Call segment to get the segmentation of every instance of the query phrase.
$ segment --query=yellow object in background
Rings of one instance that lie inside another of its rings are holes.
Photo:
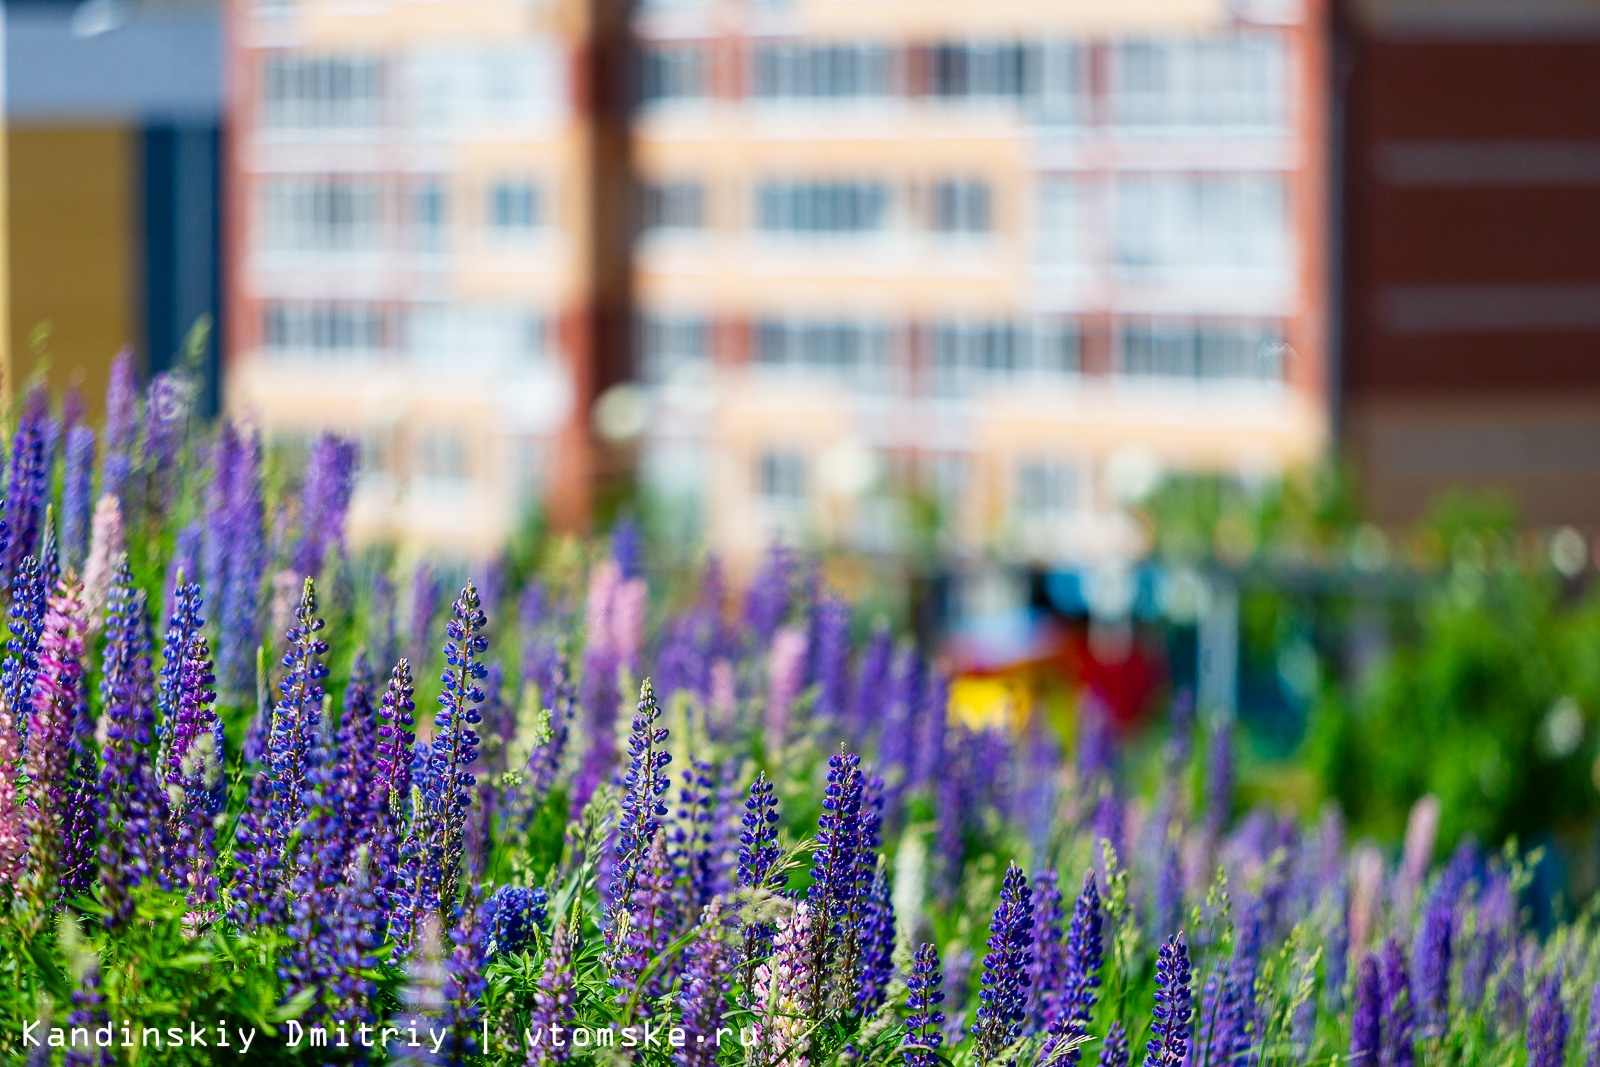
[[[1001,677],[960,676],[953,681],[950,688],[949,714],[954,720],[976,730],[995,728],[1014,728],[1023,720],[1022,712],[1033,704],[1027,683],[1021,678]]]

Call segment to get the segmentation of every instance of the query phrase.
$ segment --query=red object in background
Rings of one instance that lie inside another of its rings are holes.
[[[1119,659],[1107,659],[1093,647],[1087,628],[1074,627],[1062,653],[1069,674],[1077,679],[1084,689],[1100,701],[1118,729],[1126,729],[1138,721],[1148,709],[1151,698],[1163,682],[1165,673],[1160,660],[1145,649],[1136,634],[1127,644],[1127,654]]]

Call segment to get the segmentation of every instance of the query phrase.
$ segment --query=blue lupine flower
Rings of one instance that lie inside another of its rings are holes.
[[[482,921],[491,955],[520,953],[533,947],[536,931],[544,929],[548,919],[548,894],[544,887],[502,886],[485,902]]]
[[[537,1043],[529,1049],[527,1061],[530,1067],[548,1067],[565,1062],[570,1058],[572,1045],[564,1040],[559,1046],[553,1043],[551,1037],[555,1026],[569,1027],[573,1020],[577,995],[573,962],[576,951],[577,934],[574,925],[567,921],[558,921],[540,978],[533,991],[533,1006],[529,1016],[529,1032],[537,1036]]]
[[[355,443],[326,432],[313,443],[307,461],[301,501],[301,532],[294,554],[294,568],[300,574],[313,575],[319,572],[328,548],[342,546],[347,514],[359,458],[359,449]]]
[[[747,592],[743,615],[744,624],[753,646],[760,649],[768,648],[774,635],[788,613],[792,599],[795,569],[795,560],[792,553],[780,543],[775,542],[769,550],[762,566]]]
[[[1124,1025],[1119,1021],[1113,1021],[1108,1027],[1107,1034],[1100,1051],[1098,1062],[1099,1067],[1130,1067],[1130,1046],[1128,1033]]]
[[[172,740],[165,769],[170,831],[173,842],[172,872],[177,885],[183,887],[192,908],[205,917],[219,897],[215,835],[217,815],[223,810],[226,794],[223,727],[215,709],[214,677],[208,645],[203,634],[194,634],[182,658],[177,712],[171,726]]]
[[[844,974],[854,974],[856,939],[861,892],[860,867],[862,848],[862,805],[864,786],[858,756],[842,748],[830,758],[826,789],[817,831],[811,871],[812,880],[807,897],[812,917],[809,974],[812,983],[807,1006],[814,1012],[820,1008],[825,981],[836,953],[841,957]]]
[[[1411,986],[1404,953],[1398,941],[1391,937],[1383,946],[1380,959],[1382,1000],[1382,1045],[1381,1062],[1384,1067],[1411,1067],[1415,1060],[1413,1013]]]
[[[1057,871],[1045,870],[1036,875],[1033,886],[1033,898],[1035,910],[1033,962],[1030,978],[1030,1010],[1027,1030],[1031,1033],[1047,1030],[1059,1011],[1062,992],[1069,964],[1063,924],[1065,918]]]
[[[62,494],[61,551],[67,569],[81,570],[88,551],[91,513],[93,507],[92,490],[96,440],[93,428],[80,424],[69,428],[66,437]]]
[[[815,633],[809,644],[814,668],[813,682],[818,687],[814,709],[815,714],[830,722],[839,720],[848,709],[850,684],[849,669],[851,610],[847,602],[833,595],[824,595],[817,605],[813,626]]]
[[[1349,1061],[1358,1067],[1375,1067],[1380,1057],[1382,1046],[1382,1006],[1383,994],[1378,960],[1371,954],[1366,954],[1358,966],[1350,1038]]]
[[[945,1017],[939,1006],[944,1000],[943,979],[938,951],[933,944],[923,943],[915,952],[911,973],[907,977],[907,1008],[906,1031],[902,1046],[904,1067],[937,1067],[941,1062],[939,1049],[943,1043],[943,1028]]]
[[[624,929],[612,957],[610,984],[619,991],[616,1000],[619,1005],[635,1004],[634,1010],[639,1017],[647,1018],[654,1014],[652,1000],[671,986],[674,973],[673,960],[663,958],[678,928],[679,914],[673,895],[672,865],[666,850],[664,838],[657,836],[640,864],[627,912],[618,916]],[[614,928],[610,936],[618,936]]]
[[[39,649],[49,590],[39,560],[29,555],[20,562],[11,583],[11,602],[8,612],[11,637],[7,643],[4,664],[0,671],[0,686],[7,706],[15,710],[19,732],[25,732],[27,716],[22,710],[29,706],[39,668]]]
[[[999,902],[991,921],[976,1017],[971,1027],[979,1060],[986,1060],[996,1055],[1016,1039],[1026,1018],[1029,977],[1032,962],[1033,918],[1032,893],[1022,869],[1012,861],[1002,881]]]
[[[1184,1061],[1188,1048],[1191,1007],[1190,964],[1183,933],[1179,932],[1168,938],[1158,954],[1155,979],[1156,989],[1150,1036],[1146,1049],[1145,1067],[1179,1067]]]
[[[633,890],[642,861],[649,853],[667,811],[663,796],[671,784],[666,769],[671,757],[664,749],[669,731],[657,725],[661,712],[649,678],[641,683],[641,693],[629,738],[629,764],[622,781],[621,817],[614,847],[615,864],[612,874],[612,917],[631,907]]]
[[[138,391],[133,364],[133,350],[126,347],[118,351],[111,364],[106,395],[106,412],[104,426],[104,450],[102,460],[102,492],[114,495],[122,502],[124,514],[129,514],[126,484],[137,463],[136,449],[138,432]]]
[[[101,684],[101,699],[106,721],[100,788],[106,807],[105,833],[100,854],[101,882],[108,907],[107,922],[124,923],[133,916],[133,903],[128,891],[140,885],[161,867],[163,803],[149,753],[154,731],[154,694],[150,633],[143,592],[135,589],[127,558],[119,558],[108,598],[106,637]]]
[[[1102,938],[1103,919],[1100,899],[1094,875],[1092,871],[1086,873],[1081,891],[1075,902],[1067,934],[1065,965],[1059,988],[1059,997],[1045,1003],[1047,1010],[1042,1023],[1054,1039],[1048,1047],[1052,1054],[1059,1054],[1065,1067],[1073,1067],[1081,1053],[1075,1045],[1087,1036],[1089,1019],[1097,997],[1103,953]]]
[[[1424,911],[1413,953],[1414,990],[1420,1033],[1424,1038],[1442,1037],[1448,1024],[1451,963],[1451,946],[1453,930],[1453,894],[1437,892]]]
[[[1527,1067],[1561,1067],[1565,1060],[1565,1049],[1570,1023],[1561,998],[1561,977],[1559,968],[1543,978],[1529,1022],[1526,1041]]]
[[[701,912],[695,939],[686,951],[686,959],[678,1003],[679,1015],[685,1038],[683,1046],[673,1052],[673,1062],[679,1067],[716,1067],[718,1062],[719,1032],[723,1025],[726,998],[731,986],[732,960],[723,926],[720,902],[712,902]]]
[[[856,980],[857,989],[855,1005],[861,1015],[869,1016],[884,1003],[888,983],[893,971],[893,955],[895,940],[895,918],[890,883],[886,872],[881,869],[876,873],[865,899],[859,924],[860,958]]]
[[[716,857],[713,851],[716,821],[715,794],[717,770],[711,763],[690,757],[690,766],[683,771],[677,813],[671,833],[671,855],[677,875],[687,894],[686,904],[694,913],[707,905],[716,894]]]

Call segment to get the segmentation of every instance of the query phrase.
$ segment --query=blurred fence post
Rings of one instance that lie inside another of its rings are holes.
[[[1239,596],[1237,583],[1231,574],[1218,570],[1208,575],[1198,629],[1198,710],[1206,716],[1231,717],[1237,710],[1239,636],[1238,632]]]

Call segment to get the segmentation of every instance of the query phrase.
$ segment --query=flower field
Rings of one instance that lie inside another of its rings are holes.
[[[1277,811],[1236,811],[1233,733],[1175,701],[1152,752],[1137,760],[1090,707],[1065,745],[1038,717],[979,731],[946,717],[948,682],[933,664],[824,586],[810,561],[776,548],[741,596],[708,564],[683,598],[653,597],[637,532],[623,523],[605,543],[568,543],[527,565],[485,567],[444,588],[445,567],[344,547],[356,453],[325,436],[298,462],[267,455],[254,433],[192,420],[183,378],[159,375],[142,395],[120,359],[99,431],[34,389],[13,417],[0,551],[10,630],[0,677],[0,1054],[14,1063],[559,1063],[1015,1065],[1600,1064],[1600,947],[1592,911],[1536,927],[1522,903],[1529,874],[1519,854],[1462,846],[1435,868],[1438,803],[1419,801],[1399,857],[1347,840],[1337,811],[1307,823]]]

